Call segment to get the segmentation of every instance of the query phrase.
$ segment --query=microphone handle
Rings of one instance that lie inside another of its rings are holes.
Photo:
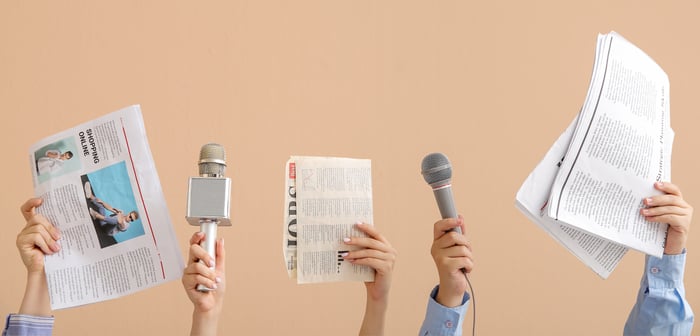
[[[452,218],[458,218],[458,216],[454,204],[454,200],[451,188],[451,184],[449,184],[432,190],[434,191],[434,193],[441,215],[443,219]],[[455,231],[462,235],[462,231],[460,227],[456,227],[447,231],[448,232]],[[466,268],[461,268],[462,273],[467,277],[467,273]]]
[[[213,270],[215,268],[216,258],[216,250],[217,228],[218,226],[216,221],[205,221],[200,224],[200,232],[204,233],[205,239],[200,245],[211,257],[214,265],[209,268]],[[199,284],[196,289],[201,292],[206,292],[214,290],[203,285]]]
[[[454,200],[450,184],[438,188],[433,189],[435,198],[439,208],[440,213],[443,219],[452,218],[458,218],[457,212],[454,205]],[[460,227],[457,227],[449,231],[456,231],[461,234],[462,232]]]

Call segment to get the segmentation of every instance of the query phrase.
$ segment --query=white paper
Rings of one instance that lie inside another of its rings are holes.
[[[36,196],[44,200],[37,210],[59,229],[62,235],[60,252],[45,258],[45,267],[52,309],[60,309],[102,301],[119,297],[182,277],[184,265],[147,140],[140,107],[131,106],[44,139],[30,147],[29,158],[33,176]],[[73,156],[68,158],[69,150]]]
[[[606,279],[629,248],[661,258],[667,228],[666,224],[648,222],[640,213],[643,198],[660,193],[652,187],[656,180],[670,181],[670,163],[674,133],[670,126],[669,80],[663,70],[641,50],[616,33],[612,32],[598,37],[595,63],[586,99],[577,117],[555,143],[544,158],[522,185],[516,197],[516,206],[532,220],[589,267]]]

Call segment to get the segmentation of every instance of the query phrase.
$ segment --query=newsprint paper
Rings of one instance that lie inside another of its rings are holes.
[[[131,106],[44,139],[30,147],[29,157],[34,183],[35,195],[43,199],[43,204],[36,209],[61,231],[61,251],[44,259],[52,310],[88,304],[124,296],[181,277],[184,266],[150,150],[139,105]]]
[[[362,159],[293,156],[286,162],[285,181],[285,204],[283,230],[283,248],[287,271],[290,277],[300,283],[311,283],[341,281],[374,281],[374,270],[368,266],[356,265],[344,261],[341,254],[357,248],[343,244],[343,238],[347,237],[366,236],[353,225],[358,222],[373,224],[371,161]]]
[[[648,222],[640,213],[643,198],[661,193],[653,188],[654,181],[671,181],[671,156],[674,132],[670,126],[669,78],[662,68],[640,49],[615,32],[598,36],[595,62],[587,96],[578,115],[523,184],[516,197],[516,205],[526,215],[603,278],[607,278],[617,265],[629,248],[658,257],[662,256],[668,224]]]

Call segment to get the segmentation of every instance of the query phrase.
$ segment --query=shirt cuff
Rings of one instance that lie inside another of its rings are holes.
[[[9,314],[6,321],[5,332],[9,335],[37,335],[42,336],[44,335],[51,336],[54,322],[54,316],[46,317],[29,315],[19,314]]]
[[[664,254],[661,258],[650,256],[646,256],[646,261],[645,270],[648,282],[649,288],[657,288],[661,289],[665,288],[669,288],[669,289],[682,287],[683,285],[684,272],[686,260],[686,253],[684,249],[683,253],[676,255],[668,255]]]
[[[439,284],[431,291],[421,335],[461,335],[462,331],[462,325],[470,297],[468,293],[464,294],[461,305],[456,307],[451,308],[443,306],[435,300],[439,288]]]

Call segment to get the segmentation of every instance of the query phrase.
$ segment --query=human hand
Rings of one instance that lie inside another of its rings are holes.
[[[205,265],[212,265],[214,261],[208,253],[199,245],[207,237],[201,232],[195,232],[190,240],[190,247],[188,260],[188,264],[183,273],[182,282],[189,299],[193,303],[195,314],[202,313],[213,313],[218,314],[223,306],[224,293],[226,288],[225,275],[225,252],[223,239],[218,239],[216,243],[216,256],[215,269],[213,270]],[[198,291],[196,288],[199,283],[214,290],[206,292]]]
[[[665,223],[670,224],[668,228],[664,253],[669,255],[682,253],[685,247],[689,231],[692,218],[693,208],[684,200],[679,187],[669,182],[655,182],[654,187],[666,194],[645,198],[643,204],[647,207],[640,210],[642,215],[650,222]]]
[[[36,208],[42,204],[42,200],[38,198],[33,198],[28,200],[21,206],[20,210],[26,222],[25,226],[17,236],[16,244],[22,260],[27,270],[27,280],[24,295],[18,313],[36,316],[52,316],[46,276],[44,270],[44,256],[56,253],[61,249],[57,241],[61,237],[58,229],[51,225],[45,217],[36,213]]]
[[[440,281],[439,289],[436,297],[436,301],[446,307],[456,307],[462,304],[462,299],[467,287],[467,280],[462,270],[463,268],[468,273],[472,271],[474,265],[473,261],[471,245],[465,236],[455,231],[448,231],[457,227],[461,228],[462,232],[466,232],[463,218],[461,215],[456,219],[444,219],[439,221],[434,224],[434,240],[431,249],[431,253],[437,268]]]
[[[367,234],[369,237],[349,237],[344,239],[345,244],[353,246],[363,247],[363,249],[348,252],[343,256],[345,260],[353,264],[369,266],[375,270],[375,278],[373,282],[365,282],[368,298],[372,300],[388,300],[388,295],[390,288],[393,268],[397,255],[396,251],[385,237],[379,233],[379,231],[371,225],[364,223],[359,223],[355,225],[359,230]]]
[[[24,227],[17,236],[16,245],[22,260],[29,273],[44,273],[44,256],[54,254],[60,250],[60,246],[57,241],[60,239],[60,234],[57,228],[52,225],[44,216],[36,213],[36,208],[42,204],[42,199],[38,198],[31,198],[24,203],[20,209],[26,223]]]

